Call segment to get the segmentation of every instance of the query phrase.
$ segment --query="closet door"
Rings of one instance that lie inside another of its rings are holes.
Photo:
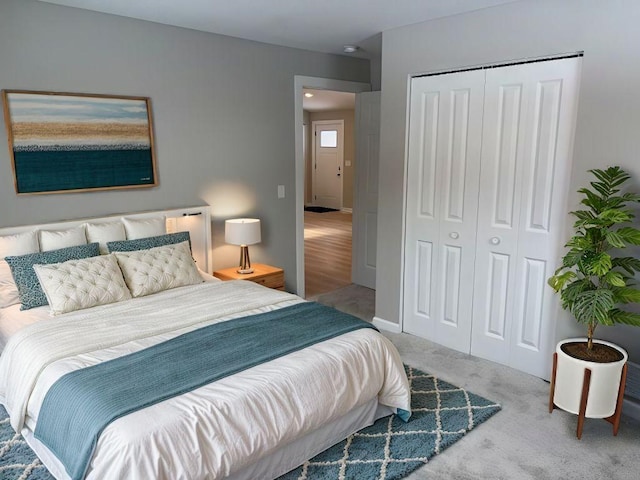
[[[475,250],[484,82],[485,75],[482,70],[416,78],[411,83],[409,131],[407,201],[405,250],[404,330],[455,349],[468,352],[470,348],[472,311],[473,278]]]
[[[555,305],[551,290],[545,281],[553,272],[563,244],[562,236],[566,215],[566,193],[568,189],[581,58],[572,58],[488,69],[486,75],[478,219],[475,283],[473,302],[472,354],[502,363],[540,377],[548,377],[552,348]]]

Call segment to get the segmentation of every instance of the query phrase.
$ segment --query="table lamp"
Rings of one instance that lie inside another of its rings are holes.
[[[241,274],[247,274],[255,272],[251,266],[249,254],[248,245],[259,243],[261,240],[260,219],[242,218],[238,219],[225,220],[225,242],[231,244],[241,246],[239,267],[237,272]]]

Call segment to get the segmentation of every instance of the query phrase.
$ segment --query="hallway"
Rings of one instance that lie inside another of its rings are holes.
[[[352,225],[352,213],[334,212],[323,213],[305,212],[305,227],[304,231],[305,251],[305,280],[306,298],[312,298],[324,293],[349,285],[351,281]]]

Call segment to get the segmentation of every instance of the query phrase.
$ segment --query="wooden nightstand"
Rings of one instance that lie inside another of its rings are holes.
[[[222,280],[246,280],[261,284],[262,285],[271,288],[284,291],[284,273],[283,269],[264,264],[251,264],[255,271],[250,274],[241,274],[237,272],[238,267],[237,266],[216,271],[212,274],[216,277]]]

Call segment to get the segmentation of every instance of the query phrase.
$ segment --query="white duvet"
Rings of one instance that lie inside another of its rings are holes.
[[[318,344],[120,418],[106,428],[99,439],[87,477],[91,479],[173,479],[222,478],[240,470],[289,443],[377,397],[380,404],[410,411],[410,391],[399,354],[387,339],[371,329],[362,329]],[[212,323],[287,306],[304,300],[293,295],[265,288],[250,282],[238,281],[201,284],[68,314],[30,325],[12,336],[0,358],[0,401],[7,409],[14,429],[35,428],[40,406],[48,388],[65,373],[150,346],[180,334]]]

